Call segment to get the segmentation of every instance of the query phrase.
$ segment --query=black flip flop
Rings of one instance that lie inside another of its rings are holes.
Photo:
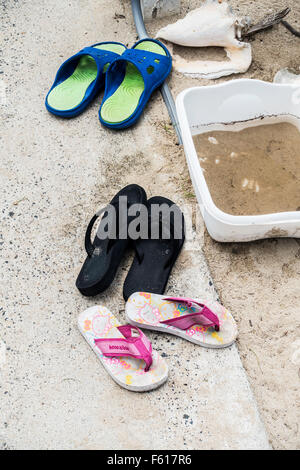
[[[147,204],[147,197],[143,188],[137,185],[129,185],[121,190],[113,199],[110,204],[116,209],[116,222],[114,227],[117,237],[113,233],[107,234],[107,238],[103,239],[97,236],[100,232],[105,233],[107,226],[107,210],[104,214],[93,243],[91,241],[91,235],[93,227],[100,214],[96,214],[92,219],[87,229],[85,240],[85,246],[88,256],[81,270],[76,282],[76,286],[81,293],[86,296],[94,296],[99,294],[108,288],[113,281],[125,251],[130,242],[128,235],[128,226],[135,217],[131,217],[120,215],[120,196],[127,196],[127,210],[134,204]],[[121,230],[126,234],[125,239],[119,237]]]
[[[132,242],[136,252],[135,258],[125,281],[123,291],[123,296],[126,301],[134,292],[145,292],[163,295],[170,275],[173,267],[181,250],[185,240],[185,230],[184,217],[180,209],[171,201],[162,197],[154,197],[147,201],[149,228],[154,219],[151,216],[151,206],[155,205],[165,205],[169,208],[174,208],[170,218],[171,224],[168,223],[168,218],[161,214],[158,220],[154,224],[158,230],[159,235],[158,239],[140,239]],[[168,236],[168,240],[163,238]],[[177,220],[177,224],[173,223]]]

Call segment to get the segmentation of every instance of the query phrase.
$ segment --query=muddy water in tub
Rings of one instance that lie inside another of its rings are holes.
[[[227,213],[235,215],[255,215],[291,211],[300,211],[300,132],[295,125],[285,122],[259,125],[238,131],[212,131],[194,136],[194,142],[202,168],[213,200],[217,207]]]

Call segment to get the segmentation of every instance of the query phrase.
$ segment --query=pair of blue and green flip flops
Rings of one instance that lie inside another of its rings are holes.
[[[131,49],[127,49],[123,44],[114,42],[103,42],[84,49],[66,61],[59,69],[53,85],[46,98],[46,107],[48,111],[61,117],[71,118],[81,114],[93,100],[105,85],[104,97],[99,112],[100,122],[107,127],[115,129],[122,129],[131,126],[138,120],[154,90],[162,84],[171,72],[172,64],[172,59],[168,50],[161,42],[150,39],[144,39],[137,42]]]

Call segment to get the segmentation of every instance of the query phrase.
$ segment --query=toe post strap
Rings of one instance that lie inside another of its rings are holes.
[[[220,322],[218,316],[211,311],[205,304],[199,302],[192,299],[186,298],[169,297],[164,299],[165,301],[176,302],[185,305],[189,309],[194,307],[201,308],[199,311],[193,312],[189,314],[183,315],[161,322],[163,324],[171,326],[184,330],[188,329],[195,325],[201,325],[206,327],[210,327],[214,328],[216,332],[220,331]]]
[[[151,343],[141,330],[136,327],[129,325],[119,326],[118,329],[123,336],[123,338],[114,338],[96,339],[95,342],[96,347],[98,348],[105,357],[131,357],[143,360],[146,365],[144,371],[149,372],[153,362],[152,347]]]

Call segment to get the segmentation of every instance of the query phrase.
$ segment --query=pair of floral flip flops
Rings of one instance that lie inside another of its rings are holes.
[[[179,336],[201,346],[209,348],[223,348],[231,346],[237,338],[237,326],[230,312],[217,302],[206,302],[194,299],[171,297],[167,297],[155,294],[138,292],[132,295],[126,303],[126,318],[129,324],[121,326],[116,317],[105,307],[97,306],[88,309],[79,316],[78,325],[81,332],[94,351],[109,374],[120,386],[132,391],[143,392],[155,389],[167,381],[168,377],[168,366],[166,362],[152,347],[151,343],[140,328],[163,332]]]
[[[104,126],[115,129],[122,129],[131,126],[138,120],[154,90],[162,84],[171,72],[172,64],[172,58],[166,47],[157,40],[143,39],[135,44],[131,49],[127,49],[123,44],[114,42],[104,42],[85,48],[66,61],[58,71],[53,85],[46,98],[46,107],[52,114],[68,118],[75,117],[83,112],[105,85],[104,97],[99,113],[99,119]]]

